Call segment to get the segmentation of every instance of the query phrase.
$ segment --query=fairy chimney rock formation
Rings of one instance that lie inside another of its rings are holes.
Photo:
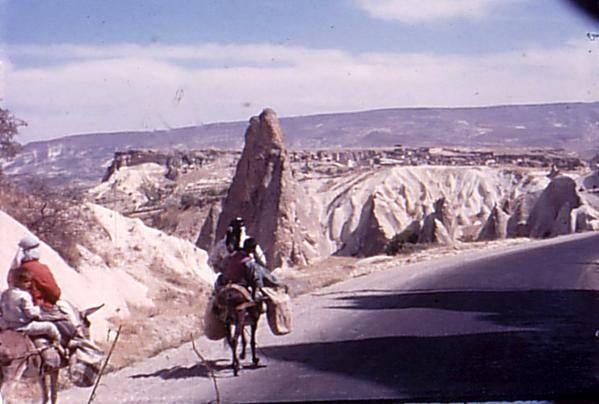
[[[495,205],[491,211],[477,238],[477,241],[486,241],[499,239],[503,239],[507,237],[507,226],[509,217],[507,213],[506,213],[496,205]]]
[[[418,241],[420,243],[437,243],[447,245],[451,245],[454,243],[453,230],[453,221],[449,214],[449,211],[446,205],[446,201],[443,197],[437,200],[436,200],[433,206],[434,212],[427,215],[424,219]]]
[[[208,251],[215,242],[214,235],[215,235],[218,218],[221,212],[220,208],[221,208],[220,204],[213,204],[210,209],[206,218],[202,226],[198,237],[195,243],[196,246],[205,250]]]
[[[309,204],[304,195],[299,192],[299,186],[293,176],[283,141],[283,135],[276,113],[267,107],[258,117],[251,117],[245,136],[245,146],[237,166],[235,175],[223,204],[216,228],[216,240],[222,239],[231,220],[239,215],[244,219],[250,236],[256,238],[266,255],[269,269],[281,266],[306,264],[317,255],[316,241],[309,234],[317,234],[316,227],[312,227],[307,210]]]

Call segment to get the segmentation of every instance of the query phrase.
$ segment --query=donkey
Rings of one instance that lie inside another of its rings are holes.
[[[80,311],[67,301],[59,301],[60,309],[67,316],[68,320],[76,330],[76,337],[72,339],[69,345],[71,353],[71,361],[64,360],[55,348],[50,345],[44,343],[43,339],[38,340],[34,343],[30,338],[22,333],[11,330],[0,331],[0,391],[5,399],[14,393],[16,384],[22,379],[36,379],[40,386],[43,403],[56,403],[58,394],[58,377],[60,369],[74,365],[78,357],[74,354],[81,344],[77,341],[84,341],[89,338],[90,321],[88,317],[104,305]]]
[[[255,287],[252,294],[244,287],[233,283],[229,283],[220,289],[216,297],[216,306],[220,313],[220,317],[223,319],[226,330],[225,336],[232,353],[232,362],[231,366],[235,376],[238,376],[240,366],[239,359],[245,359],[247,342],[244,332],[244,326],[249,325],[251,330],[250,345],[252,353],[252,362],[254,366],[258,365],[259,359],[256,353],[256,333],[259,319],[262,313],[262,300],[253,298],[252,295],[255,295]],[[241,335],[242,349],[238,359],[237,350],[238,340]]]

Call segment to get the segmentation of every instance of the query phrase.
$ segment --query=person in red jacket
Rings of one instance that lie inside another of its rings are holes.
[[[19,242],[19,246],[21,251],[20,265],[12,268],[9,272],[7,281],[9,285],[14,285],[14,275],[18,268],[30,274],[32,283],[31,292],[34,304],[39,306],[47,312],[53,311],[54,306],[61,296],[61,290],[56,281],[49,267],[40,262],[39,241],[36,236],[28,235]]]
[[[19,249],[8,274],[7,282],[10,287],[14,287],[17,274],[26,274],[31,280],[30,292],[34,305],[39,306],[40,310],[39,319],[43,321],[51,321],[58,328],[63,344],[74,335],[75,328],[55,304],[61,297],[61,291],[49,267],[40,262],[39,239],[32,235],[27,235],[18,243]],[[41,355],[46,366],[58,367],[64,357],[64,350],[58,349],[56,353],[51,349],[47,349],[47,344],[43,338],[31,338],[37,348],[41,350]]]

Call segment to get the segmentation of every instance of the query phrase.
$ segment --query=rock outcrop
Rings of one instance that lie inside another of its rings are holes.
[[[245,145],[232,182],[222,206],[222,210],[216,228],[216,241],[222,238],[231,219],[237,216],[243,217],[250,235],[256,238],[266,254],[269,268],[305,264],[319,256],[317,238],[320,233],[316,218],[312,219],[309,214],[310,200],[298,185],[292,173],[287,151],[283,142],[283,134],[277,117],[273,109],[266,109],[258,116],[251,119],[245,135]]]
[[[588,189],[589,179],[593,176],[581,176],[576,180],[570,177],[558,175],[542,190],[522,193],[516,200],[512,211],[504,212],[496,207],[492,211],[479,235],[478,240],[489,240],[510,237],[522,237],[543,238],[599,229],[599,213],[597,209],[597,199],[592,197],[592,191]],[[505,236],[503,230],[503,224],[507,217]]]
[[[528,237],[529,233],[528,220],[530,213],[535,202],[540,194],[540,191],[536,192],[526,193],[516,200],[514,208],[507,222],[507,237]]]
[[[434,202],[433,207],[434,211],[425,217],[422,226],[418,241],[420,243],[430,243],[451,244],[454,242],[453,231],[453,223],[446,206],[446,202],[445,198],[441,198]]]
[[[582,184],[583,185],[585,189],[597,192],[599,192],[599,170],[598,170],[587,176],[583,179]]]
[[[224,197],[239,157],[239,151],[223,151],[208,149],[204,150],[174,151],[136,150],[116,153],[103,182],[88,191],[87,195],[95,202],[125,215],[142,219],[146,225],[157,228],[167,233],[193,242],[197,241],[201,226],[213,205],[219,205]]]
[[[389,211],[387,204],[378,197],[376,193],[371,195],[362,207],[358,225],[348,238],[348,240],[336,254],[341,255],[364,256],[370,256],[383,253],[387,244],[394,233],[389,230],[394,227],[390,227],[384,213]]]
[[[529,236],[535,238],[544,238],[569,233],[570,223],[570,212],[581,205],[581,201],[576,190],[576,183],[572,178],[561,176],[553,179],[547,187],[541,194],[533,207],[527,222],[527,225],[530,231]]]
[[[591,206],[587,205],[583,205],[571,211],[571,232],[599,231],[599,211]]]
[[[477,241],[485,241],[498,239],[502,239],[507,237],[507,226],[509,215],[500,209],[496,204],[491,211],[488,218],[486,222],[482,228],[477,238]]]
[[[210,209],[202,226],[198,237],[195,243],[198,247],[203,249],[209,251],[212,246],[215,242],[215,238],[216,228],[221,211],[221,204],[213,204]]]
[[[595,229],[599,227],[598,200],[592,191],[577,192],[578,183],[586,177],[573,174],[573,178],[559,176],[551,180],[542,171],[531,169],[508,169],[418,166],[380,169],[374,173],[357,172],[313,188],[324,206],[320,219],[331,253],[341,255],[368,255],[380,253],[382,244],[388,243],[395,237],[406,242],[434,243],[451,245],[462,241],[500,239],[508,237],[543,237]]]
[[[179,175],[179,171],[192,167],[197,166],[201,167],[204,163],[213,157],[207,151],[190,151],[192,152],[173,151],[167,152],[155,150],[127,150],[129,151],[116,152],[111,163],[103,177],[102,182],[108,181],[114,173],[124,167],[129,167],[149,163],[154,163],[167,167],[165,177],[171,180],[175,180]]]

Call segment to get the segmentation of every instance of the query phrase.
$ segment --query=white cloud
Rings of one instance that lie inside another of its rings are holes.
[[[8,52],[15,57],[34,57],[57,61],[64,60],[99,60],[132,58],[176,62],[187,61],[192,62],[221,63],[221,66],[238,64],[267,65],[282,61],[290,63],[300,63],[308,58],[335,57],[342,57],[344,53],[334,50],[322,50],[266,44],[228,44],[206,43],[195,45],[142,45],[125,43],[102,46],[92,46],[65,44],[58,44],[46,46],[34,45],[24,45],[8,47]]]
[[[397,20],[408,24],[433,22],[439,20],[453,19],[458,18],[479,19],[487,16],[498,7],[507,5],[515,0],[355,0],[357,5],[368,13],[371,17],[386,20]]]
[[[62,56],[48,65],[32,68],[15,67],[5,62],[6,104],[15,114],[30,123],[23,131],[22,141],[88,132],[153,129],[231,120],[245,120],[267,106],[274,108],[280,116],[285,116],[381,108],[427,106],[464,106],[557,101],[593,101],[599,99],[597,56],[584,48],[571,46],[550,50],[536,49],[478,56],[442,56],[431,54],[371,53],[354,55],[336,50],[259,45],[232,45],[205,44],[194,46],[160,46],[144,47],[132,45],[93,47],[62,45],[49,48],[30,47],[11,50],[11,54],[28,54],[46,58],[57,52]]]

